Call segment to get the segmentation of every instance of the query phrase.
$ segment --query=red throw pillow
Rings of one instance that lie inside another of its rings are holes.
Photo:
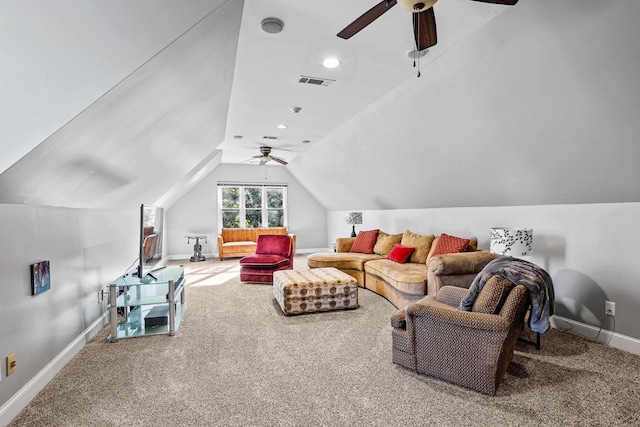
[[[439,238],[433,253],[431,255],[432,257],[438,255],[451,253],[455,253],[464,252],[466,248],[470,241],[469,239],[465,239],[448,235],[443,233]]]
[[[354,241],[351,247],[350,252],[355,252],[359,253],[372,254],[376,242],[379,229],[374,230],[366,231],[360,231]]]
[[[387,258],[395,262],[402,264],[406,263],[409,259],[415,248],[411,247],[403,246],[399,244],[395,244]]]

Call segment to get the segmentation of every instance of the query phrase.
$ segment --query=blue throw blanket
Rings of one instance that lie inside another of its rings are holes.
[[[470,311],[477,296],[486,282],[491,276],[498,275],[503,277],[518,285],[523,285],[528,289],[531,299],[531,311],[529,321],[530,328],[535,332],[544,333],[549,327],[549,318],[554,312],[554,292],[552,280],[548,273],[540,267],[528,261],[511,257],[501,257],[493,260],[486,265],[475,278],[470,286],[469,291],[460,304],[459,309],[465,311]]]

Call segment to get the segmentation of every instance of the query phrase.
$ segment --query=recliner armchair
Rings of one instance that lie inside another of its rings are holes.
[[[291,236],[287,235],[274,235],[264,234],[257,237],[256,254],[244,257],[239,261],[240,265],[240,279],[243,282],[260,283],[273,283],[273,271],[293,269],[293,265],[295,250],[295,243]]]
[[[502,276],[496,275],[489,278],[475,300],[471,311],[458,311],[458,306],[467,293],[467,289],[450,286],[443,286],[436,296],[430,295],[398,312],[392,318],[393,362],[415,371],[490,395],[494,395],[510,363],[516,342],[523,326],[525,315],[530,303],[530,294],[525,286],[515,284]]]

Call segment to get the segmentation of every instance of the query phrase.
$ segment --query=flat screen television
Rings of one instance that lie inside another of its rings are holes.
[[[140,209],[140,241],[139,254],[138,277],[141,277],[156,266],[162,258],[163,224],[163,215],[164,213],[162,208],[143,204]]]

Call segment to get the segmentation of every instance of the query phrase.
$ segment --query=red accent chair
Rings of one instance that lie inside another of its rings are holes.
[[[259,236],[257,241],[256,252],[254,255],[244,257],[239,261],[240,265],[240,278],[241,282],[259,283],[265,283],[269,284],[273,283],[273,271],[293,269],[293,264],[295,248],[292,238],[288,235],[269,235],[265,234]]]

